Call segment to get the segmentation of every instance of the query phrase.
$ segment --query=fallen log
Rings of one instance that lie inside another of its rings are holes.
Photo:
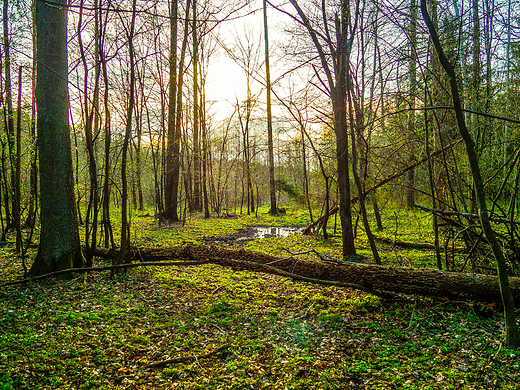
[[[193,245],[173,248],[153,250],[142,250],[135,260],[144,261],[157,261],[169,259],[174,259],[188,261],[206,261],[237,270],[244,270],[277,274],[276,269],[301,276],[305,278],[336,282],[361,286],[366,289],[378,292],[392,292],[441,297],[452,299],[471,299],[480,301],[501,302],[501,297],[497,277],[490,275],[449,272],[430,269],[420,269],[347,262],[329,262],[320,260],[302,259],[296,259],[292,256],[284,258],[276,257],[260,253],[247,251],[243,249],[235,250],[212,246],[197,246]],[[513,295],[516,303],[520,305],[520,277],[511,277],[510,282]],[[96,251],[95,255],[107,256],[107,252]],[[117,252],[111,252],[112,257]],[[266,265],[273,269],[268,269]]]

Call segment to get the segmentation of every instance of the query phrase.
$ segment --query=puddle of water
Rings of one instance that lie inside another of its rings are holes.
[[[255,239],[261,238],[276,237],[287,237],[287,236],[300,233],[302,229],[297,227],[285,227],[273,226],[271,227],[251,227],[252,231],[251,237]]]

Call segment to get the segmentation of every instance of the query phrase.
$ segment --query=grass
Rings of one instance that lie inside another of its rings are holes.
[[[304,284],[262,273],[236,272],[213,264],[189,268],[162,267],[132,270],[124,277],[113,279],[107,274],[93,274],[68,281],[52,281],[0,289],[0,389],[402,389],[517,389],[520,378],[519,352],[505,349],[502,315],[493,305],[482,311],[480,304],[408,296],[404,302],[389,303],[372,296],[350,290]],[[132,224],[136,244],[149,247],[171,246],[186,242],[202,243],[206,237],[230,234],[251,225],[304,225],[305,215],[292,210],[289,215],[274,217],[264,214],[233,219],[192,219],[184,226],[159,228],[151,217],[133,217]],[[269,238],[247,242],[246,248],[277,254],[283,253],[282,248],[299,251],[312,248],[340,257],[338,237],[326,242],[317,237],[290,236],[285,238]],[[0,250],[0,270],[4,281],[20,276],[20,267],[10,245]],[[204,359],[197,359],[150,370],[146,365],[167,359],[205,354],[229,343],[227,351]],[[434,264],[429,254],[404,251],[399,256],[414,265]],[[425,232],[415,234],[410,226],[402,232],[401,240],[427,242]],[[400,225],[429,222],[412,215],[407,223],[401,216]],[[384,256],[386,263],[395,263],[395,252]],[[359,251],[368,251],[360,236],[358,243]],[[387,231],[393,229],[389,217]]]

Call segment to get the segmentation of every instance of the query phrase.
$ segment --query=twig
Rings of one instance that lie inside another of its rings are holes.
[[[413,206],[424,211],[439,215],[440,216],[460,216],[470,218],[479,219],[479,214],[470,213],[455,211],[435,209],[428,208],[417,204]],[[496,217],[489,217],[489,220],[497,223],[514,224],[519,224],[520,226],[520,221]]]
[[[346,262],[335,258],[332,256],[324,254],[319,252],[314,249],[298,252],[294,252],[294,253],[289,250],[285,248],[281,248],[281,249],[286,251],[292,255],[291,257],[310,253],[314,253],[322,261],[330,263],[330,262],[338,264],[345,264]]]
[[[223,352],[229,348],[231,344],[226,344],[208,353],[201,355],[196,355],[180,357],[157,362],[152,364],[147,365],[143,368],[160,368],[172,364],[187,362],[195,360],[196,361],[200,359],[204,359]]]

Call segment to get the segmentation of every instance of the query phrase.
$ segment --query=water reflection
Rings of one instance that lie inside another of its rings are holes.
[[[255,239],[274,237],[286,237],[293,234],[297,234],[301,232],[302,228],[297,227],[269,226],[265,227],[259,226],[261,227],[251,227],[252,231],[251,237]]]

